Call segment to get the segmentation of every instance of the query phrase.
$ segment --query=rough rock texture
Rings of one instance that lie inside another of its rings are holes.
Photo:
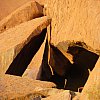
[[[51,29],[51,42],[55,44],[53,45],[57,45],[60,42],[66,42],[67,40],[72,41],[79,41],[84,42],[91,47],[95,49],[100,50],[100,33],[99,35],[100,29],[100,0],[47,0],[47,12],[46,10],[47,15],[51,17],[52,18]]]
[[[0,74],[1,76],[4,72],[5,73],[9,66],[17,55],[25,45],[29,44],[28,43],[32,38],[35,39],[35,37],[39,35],[42,31],[45,28],[49,25],[51,20],[47,17],[45,16],[40,18],[34,19],[33,20],[20,24],[20,25],[6,31],[2,34],[0,34],[0,47],[1,45],[0,50]]]
[[[31,1],[27,3],[21,7],[16,10],[12,13],[2,20],[0,22],[0,33],[1,33],[8,29],[17,25],[26,21],[28,21],[32,19],[37,17],[41,17],[43,14],[43,7],[41,5],[34,1]]]
[[[100,98],[100,58],[99,58],[95,66],[88,79],[86,83],[82,92],[80,100],[99,100]]]
[[[28,66],[26,70],[23,75],[23,77],[29,77],[33,79],[37,79],[38,76],[40,72],[39,72],[41,64],[42,64],[42,61],[44,52],[46,40],[46,36],[45,39],[40,48],[37,52]]]
[[[38,92],[39,90],[39,88],[48,88],[55,87],[55,84],[50,82],[41,81],[35,80],[33,81],[32,79],[19,77],[17,76],[7,75],[3,75],[5,76],[0,77],[0,100],[13,100],[11,99],[16,100],[32,100],[37,97],[39,96],[43,96],[43,92]]]
[[[57,93],[54,95],[52,95],[46,98],[41,99],[43,100],[56,100],[54,99],[59,100],[71,100],[71,96],[69,91],[67,90],[64,91],[59,93]]]

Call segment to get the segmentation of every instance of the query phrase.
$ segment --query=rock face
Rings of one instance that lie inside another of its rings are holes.
[[[17,65],[16,64],[20,63],[25,67],[23,63],[21,61],[25,56],[26,58],[24,59],[27,59],[27,56],[28,58],[30,53],[31,55],[36,53],[43,41],[46,33],[39,34],[42,32],[43,28],[44,29],[49,25],[51,20],[47,17],[45,16],[40,18],[34,19],[33,20],[20,24],[20,25],[6,31],[2,34],[0,34],[0,46],[1,44],[0,51],[0,75],[4,74],[7,70],[10,65],[14,59],[17,61],[15,61],[16,63],[13,67],[15,66],[16,65],[16,66],[17,67],[12,69],[17,69],[15,68],[19,67],[19,71],[17,70],[18,73],[21,69],[21,64]],[[26,51],[22,51],[22,56],[24,56],[20,59],[21,54],[21,50],[22,48],[26,49]],[[27,49],[31,48],[29,49],[33,48],[32,49],[33,52],[28,51],[27,53]],[[40,41],[39,37],[40,37],[44,38]],[[20,55],[15,59],[16,55],[17,56],[18,53]],[[29,42],[32,41],[32,43]],[[22,61],[25,62],[25,60]]]
[[[99,100],[100,98],[100,58],[99,58],[95,66],[88,79],[86,83],[82,92],[80,100]]]
[[[40,96],[40,97],[43,96],[43,92],[38,92],[39,90],[39,88],[48,88],[55,87],[56,85],[50,82],[44,82],[36,80],[33,81],[32,79],[19,77],[17,76],[7,75],[3,75],[5,76],[0,77],[0,100],[13,100],[11,99],[16,100],[30,100]]]
[[[98,0],[65,0],[47,0],[47,12],[46,10],[47,15],[51,17],[52,19],[51,28],[52,26],[51,35],[51,42],[55,44],[53,45],[56,45],[61,42],[66,42],[67,40],[72,41],[78,41],[86,43],[86,44],[95,49],[100,50],[100,33],[99,35],[100,29],[100,1]]]
[[[35,80],[36,79],[37,79],[39,73],[40,67],[42,63],[43,57],[45,46],[46,40],[46,36],[45,39],[40,48],[37,52],[28,66],[28,67],[25,72],[24,71],[23,77],[29,77]]]
[[[0,33],[1,33],[8,29],[17,25],[26,21],[28,21],[34,18],[41,17],[43,14],[43,7],[41,5],[34,1],[31,1],[27,3],[21,7],[16,10],[12,13],[2,20],[0,22]]]

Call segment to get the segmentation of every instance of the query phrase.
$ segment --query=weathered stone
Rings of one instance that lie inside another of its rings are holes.
[[[47,15],[51,17],[52,19],[51,28],[52,26],[51,33],[51,42],[55,44],[53,45],[58,45],[59,42],[66,42],[67,40],[72,41],[78,41],[86,43],[86,44],[95,49],[100,51],[100,33],[99,35],[100,29],[100,1],[98,0],[65,0],[47,0],[47,12],[46,10]]]
[[[58,93],[57,93],[46,98],[41,99],[44,100],[56,100],[54,99],[59,100],[71,100],[70,90],[69,92],[69,90],[65,90],[65,91]]]
[[[67,70],[68,72],[71,66],[71,64],[69,60],[65,55],[65,54],[62,53],[63,51],[62,52],[56,47],[52,45],[50,47],[50,64],[53,69],[58,75],[65,76],[65,75],[67,72]]]
[[[84,87],[81,95],[80,100],[99,100],[100,98],[100,58],[99,58],[95,66],[88,79]]]
[[[1,20],[15,10],[24,4],[28,2],[30,1],[28,0],[19,0],[21,1],[17,0],[9,0],[9,3],[8,0],[0,0],[0,20]],[[33,0],[29,0],[31,1]]]
[[[21,50],[22,48],[28,44],[31,39],[34,40],[36,40],[35,38],[38,36],[39,36],[42,38],[44,37],[40,36],[41,34],[40,34],[44,28],[45,28],[49,25],[51,20],[47,17],[45,16],[40,18],[34,19],[32,20],[21,24],[13,28],[6,31],[2,34],[0,34],[0,46],[1,44],[0,51],[0,75],[4,74],[7,70],[10,65],[14,59]],[[39,47],[42,43],[41,44],[42,40],[40,43],[40,40],[37,39],[37,42],[36,41],[34,45],[33,46],[33,50],[34,48],[36,49],[38,45],[38,49]],[[16,66],[20,68],[22,66],[18,66],[15,64]],[[24,55],[25,56],[27,55],[27,51]],[[18,63],[21,61],[16,62]],[[42,36],[44,34],[43,32]],[[38,43],[39,42],[39,45]],[[36,50],[35,51],[36,53]],[[19,70],[20,72],[20,69]]]
[[[25,72],[24,71],[23,77],[29,77],[33,79],[37,79],[37,78],[39,74],[40,73],[42,73],[38,71],[40,71],[40,67],[42,63],[43,57],[45,46],[46,40],[46,36],[45,39],[40,48],[37,52],[28,66],[28,67]]]
[[[40,96],[40,97],[44,95],[42,92],[37,92],[40,90],[37,88],[48,88],[55,87],[55,84],[54,83],[42,81],[36,80],[33,81],[32,79],[19,77],[18,76],[6,75],[2,75],[4,76],[0,77],[0,100],[13,100],[11,99],[16,100],[28,100],[33,99]]]
[[[39,88],[37,89],[38,93],[43,93],[45,97],[52,96],[50,95],[55,95],[56,93],[60,93],[66,91],[62,89],[52,88]]]
[[[13,12],[5,18],[4,19],[0,21],[0,33],[1,33],[8,29],[17,25],[26,21],[28,21],[32,19],[37,17],[41,17],[43,14],[43,7],[41,5],[34,1],[31,1],[27,3]]]

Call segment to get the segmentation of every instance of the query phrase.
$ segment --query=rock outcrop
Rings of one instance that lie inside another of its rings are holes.
[[[55,44],[53,45],[57,45],[59,42],[63,42],[63,43],[68,41],[78,41],[86,43],[88,45],[94,49],[99,50],[100,50],[100,33],[99,35],[100,29],[100,1],[98,0],[65,0],[47,0],[47,8],[46,14],[52,18],[51,28],[52,26],[51,33],[51,42]]]
[[[41,90],[39,89],[50,88],[55,87],[57,86],[53,83],[49,82],[42,81],[44,82],[36,80],[33,81],[32,79],[19,77],[18,76],[6,75],[2,75],[4,76],[0,77],[0,100],[13,100],[11,99],[16,100],[28,100],[36,98],[43,96],[44,96],[46,95],[42,92],[38,92]]]
[[[99,100],[100,98],[100,58],[99,58],[95,66],[88,79],[86,83],[82,92],[80,100]]]
[[[4,32],[4,31],[17,25],[26,21],[32,20],[32,19],[43,16],[43,8],[40,4],[35,1],[31,1],[27,3],[16,10],[9,15],[7,17],[0,21],[0,33]]]
[[[50,23],[51,19],[45,16],[40,18],[34,19],[32,20],[21,24],[13,28],[6,31],[2,34],[0,34],[0,46],[1,44],[0,51],[0,75],[4,74],[6,72],[10,65],[13,61],[17,55],[18,54],[19,54],[19,56],[17,57],[19,57],[17,60],[18,60],[17,64],[18,64],[18,62],[23,64],[24,63],[20,62],[23,57],[20,59],[19,59],[20,58],[21,54],[18,53],[21,53],[20,52],[23,47],[25,49],[26,47],[26,52],[24,51],[22,51],[22,54],[23,56],[27,57],[24,59],[28,59],[26,58],[28,57],[30,53],[32,53],[31,55],[36,53],[42,43],[44,39],[43,37],[44,37],[46,33],[42,33],[41,35],[42,30],[46,28]],[[21,70],[21,65],[18,66],[18,65],[15,64],[13,67],[16,65],[16,67],[19,67],[19,71]],[[28,53],[27,50],[28,48],[33,48],[32,52],[28,51]],[[40,39],[38,40],[39,37],[43,38],[40,42]],[[33,44],[31,43],[30,42],[31,40],[33,43]],[[29,46],[28,46],[26,45],[30,45]],[[32,47],[30,46],[31,45],[32,45]],[[18,73],[18,70],[16,70],[17,71]],[[31,44],[27,44],[29,43]],[[25,62],[24,60],[23,62]],[[41,36],[42,35],[44,36]]]

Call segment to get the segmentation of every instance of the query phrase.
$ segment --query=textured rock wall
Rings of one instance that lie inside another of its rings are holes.
[[[52,18],[51,29],[51,42],[55,44],[53,45],[57,45],[60,43],[58,42],[63,42],[68,40],[73,41],[79,41],[84,42],[91,47],[95,49],[96,49],[100,50],[100,32],[100,0],[47,0],[46,5],[47,6],[46,10],[46,14]]]

